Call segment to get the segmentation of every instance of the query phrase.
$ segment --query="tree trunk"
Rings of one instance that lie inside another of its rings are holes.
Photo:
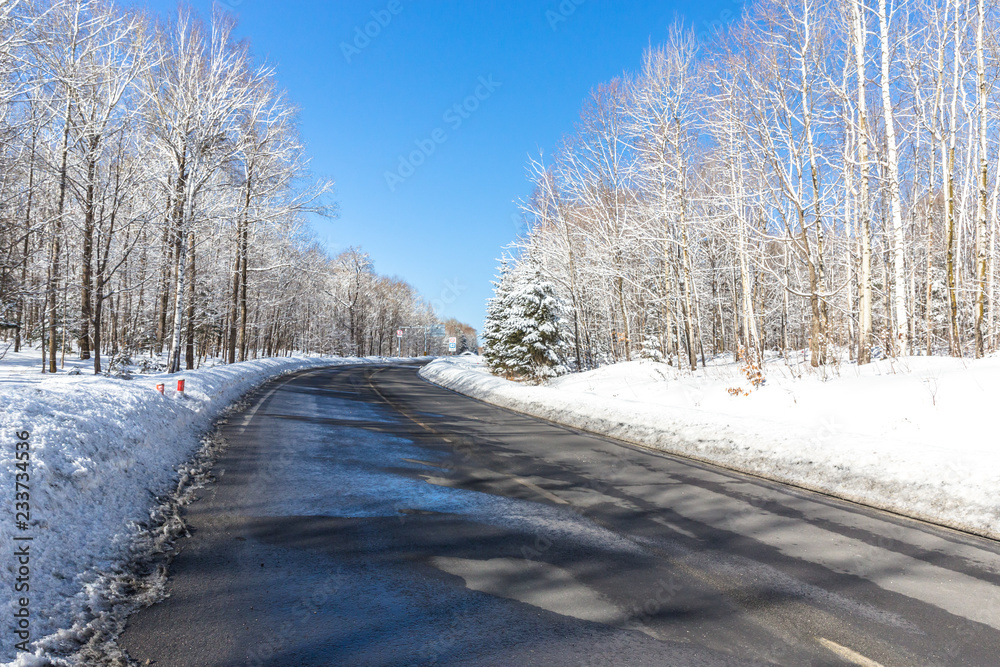
[[[240,241],[240,229],[237,229],[237,241],[235,245],[235,255],[232,276],[232,286],[230,306],[227,325],[228,333],[226,340],[226,351],[227,363],[232,364],[236,362],[237,337],[238,333],[237,320],[239,309],[239,294],[241,270]]]
[[[991,201],[990,230],[990,237],[988,245],[989,250],[988,255],[989,259],[987,283],[988,287],[987,303],[988,307],[988,323],[989,349],[996,349],[997,343],[996,337],[997,309],[994,297],[995,291],[996,255],[998,210],[998,189],[1000,189],[1000,179],[994,179],[994,186]]]
[[[57,294],[60,283],[60,264],[61,242],[68,176],[67,169],[69,146],[68,147],[71,119],[71,103],[67,102],[64,124],[60,163],[60,179],[57,210],[53,223],[51,246],[51,261],[47,287],[48,306],[49,346],[49,373],[56,373],[57,331]]]
[[[905,245],[900,196],[899,169],[893,110],[893,102],[891,96],[889,36],[888,27],[888,16],[886,12],[886,0],[879,0],[879,15],[881,42],[881,74],[882,102],[884,117],[889,200],[892,225],[891,241],[892,245],[894,308],[894,353],[904,355],[908,353],[908,317],[905,287]]]
[[[957,104],[959,85],[959,58],[954,58],[953,81],[953,90],[949,128],[948,149],[946,161],[946,208],[946,275],[949,300],[950,340],[950,348],[952,356],[962,356],[962,349],[958,321],[957,291],[955,269],[956,221],[955,192],[955,156]],[[953,24],[956,52],[960,47],[960,38],[957,2]]]
[[[949,148],[947,164],[946,243],[946,275],[949,304],[949,338],[951,355],[957,357],[962,355],[960,336],[958,326],[958,314],[957,293],[955,275],[955,211],[954,166],[955,150],[953,146]]]
[[[249,223],[249,215],[252,193],[253,171],[249,168],[244,190],[243,210],[237,221],[236,247],[233,274],[230,327],[228,345],[228,363],[234,363],[236,358],[238,328],[236,322],[238,312],[240,312],[241,322],[245,322],[245,314],[240,309],[240,286],[246,278],[246,272],[242,269],[245,261],[244,233]]]
[[[759,339],[753,305],[752,286],[749,273],[747,243],[747,224],[742,211],[741,194],[742,190],[740,190],[736,212],[738,231],[739,276],[741,290],[743,317],[744,347],[745,354],[750,355],[753,361],[758,362],[762,359]],[[742,189],[742,180],[736,180],[734,172],[734,183],[738,183]]]
[[[103,304],[104,299],[102,282],[99,279],[95,291],[94,308],[93,319],[94,317],[93,336],[93,357],[94,371],[95,375],[101,374],[102,370],[101,348],[102,342],[102,326]]]
[[[860,366],[870,362],[872,327],[872,262],[869,187],[869,164],[867,134],[868,129],[866,92],[865,85],[867,79],[865,69],[864,47],[866,42],[866,32],[861,11],[858,5],[858,0],[852,0],[852,10],[854,25],[855,59],[858,87],[858,151],[860,172],[858,211],[860,223],[861,247],[860,302],[857,360]]]
[[[978,0],[977,5],[978,20],[976,44],[977,68],[979,143],[979,189],[977,217],[976,252],[976,273],[977,283],[975,313],[975,358],[981,358],[985,355],[984,327],[987,263],[987,207],[988,185],[987,140],[987,98],[984,56],[984,31],[985,15],[984,0]]]
[[[174,267],[175,275],[173,332],[171,338],[169,372],[176,373],[180,371],[181,346],[183,311],[185,297],[187,253],[186,239],[188,232],[187,228],[186,201],[186,165],[183,157],[178,170],[177,180],[175,185],[174,208],[174,231],[175,257]]]
[[[156,334],[156,353],[161,355],[166,337],[167,321],[167,313],[169,306],[169,293],[172,274],[170,261],[175,253],[175,248],[172,242],[172,233],[177,233],[173,228],[175,221],[175,217],[172,205],[172,192],[167,197],[167,213],[164,220],[162,241],[163,255],[162,279],[158,304],[158,314]]]
[[[32,211],[34,191],[34,181],[37,134],[37,127],[33,122],[28,178],[27,200],[25,210],[25,229],[21,262],[21,269],[20,290],[18,296],[16,308],[16,324],[14,346],[14,353],[20,352],[22,337],[22,328],[26,328],[25,305],[24,293],[27,288],[28,270],[28,264],[32,223]]]
[[[248,240],[248,233],[247,226],[244,224],[240,241],[240,255],[241,259],[240,278],[239,315],[240,319],[239,328],[238,345],[240,352],[240,361],[246,361],[248,354],[248,334],[247,330],[248,310],[247,288]]]
[[[926,356],[931,356],[933,343],[932,311],[933,303],[932,278],[933,258],[932,245],[933,237],[933,223],[934,217],[929,205],[927,215],[926,270],[925,305],[925,324],[926,346]],[[933,159],[932,158],[931,177],[933,183],[934,173]],[[935,151],[932,145],[931,149],[932,157]]]
[[[93,244],[95,219],[96,173],[96,153],[99,142],[99,138],[91,138],[87,158],[87,182],[84,205],[84,231],[82,245],[81,270],[81,322],[80,333],[78,341],[80,349],[80,360],[86,360],[90,359],[90,323],[93,317],[92,308],[92,285],[93,281],[92,266]]]
[[[630,335],[631,335],[628,318],[625,305],[624,292],[624,278],[620,275],[616,278],[617,298],[620,315],[622,319],[623,337],[626,361],[630,361],[631,347]],[[621,267],[619,262],[619,269]]]

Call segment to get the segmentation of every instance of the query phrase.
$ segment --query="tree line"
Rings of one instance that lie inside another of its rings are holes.
[[[309,214],[333,216],[332,183],[314,178],[297,129],[296,110],[279,86],[272,68],[253,59],[248,44],[233,38],[234,19],[218,10],[207,23],[183,7],[168,21],[100,0],[0,0],[0,324],[7,349],[40,344],[44,371],[56,372],[68,352],[92,362],[96,374],[106,367],[105,357],[166,354],[168,370],[192,369],[207,357],[232,361],[299,352],[351,355],[395,354],[397,327],[435,325],[435,312],[412,286],[401,280],[377,275],[370,257],[356,248],[331,257],[310,235],[305,220]]]
[[[984,0],[755,0],[738,19],[703,43],[690,29],[673,25],[664,44],[646,49],[638,70],[597,86],[586,100],[575,128],[552,154],[528,163],[534,192],[522,205],[530,230],[514,247],[520,262],[539,268],[560,296],[570,363],[581,369],[644,355],[694,367],[708,355],[731,352],[758,361],[766,351],[807,350],[813,367],[849,358],[863,364],[880,355],[938,354],[983,356],[997,349],[999,312],[996,304],[998,193],[1000,30],[995,3]]]

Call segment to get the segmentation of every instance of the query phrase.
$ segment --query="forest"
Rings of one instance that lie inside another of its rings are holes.
[[[183,6],[168,21],[104,2],[79,0],[0,0],[0,354],[38,348],[42,372],[64,368],[67,353],[88,362],[98,374],[114,359],[161,358],[170,372],[194,368],[207,358],[229,362],[296,352],[344,355],[396,355],[396,330],[406,326],[403,354],[423,354],[426,331],[440,328],[433,308],[410,284],[376,273],[372,259],[357,247],[332,256],[316,241],[308,225],[308,216],[336,217],[331,182],[314,177],[297,126],[296,109],[279,86],[273,67],[255,60],[247,42],[234,39],[234,18],[219,10],[206,23]],[[429,351],[440,351],[442,340],[433,338]]]
[[[709,36],[675,24],[663,44],[646,49],[637,68],[593,89],[573,130],[553,152],[528,162],[533,194],[521,204],[530,230],[510,250],[517,267],[504,267],[498,295],[538,275],[559,299],[567,365],[580,369],[642,357],[665,360],[694,369],[708,357],[726,353],[757,363],[769,352],[803,354],[813,367],[905,355],[986,356],[998,345],[997,272],[998,193],[1000,30],[995,4],[984,0],[754,0],[739,18]]]

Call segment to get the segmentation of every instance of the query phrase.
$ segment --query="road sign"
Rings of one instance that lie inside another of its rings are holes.
[[[453,352],[457,351],[457,337],[450,337],[449,340],[449,351]]]
[[[402,338],[404,334],[404,333],[402,329],[398,329],[400,330],[397,330],[396,335],[398,338]]]

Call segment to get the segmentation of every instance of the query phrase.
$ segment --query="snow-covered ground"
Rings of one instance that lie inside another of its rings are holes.
[[[37,382],[50,380],[53,376],[42,373],[42,352],[38,344],[28,347],[23,347],[20,352],[15,353],[12,346],[0,341],[0,383],[15,380],[19,382]],[[80,360],[75,354],[68,354],[64,357],[57,353],[57,376],[67,375],[76,372],[93,375],[93,360]],[[107,370],[111,359],[104,355],[102,362],[103,370]],[[148,361],[165,365],[165,360],[162,356]],[[218,362],[209,358],[202,366],[213,366]],[[139,363],[135,363],[128,367],[137,373],[139,367]],[[136,362],[141,362],[146,356],[135,358]]]
[[[220,412],[263,381],[284,373],[314,367],[363,362],[367,360],[302,357],[259,360],[186,372],[178,376],[138,375],[129,380],[89,375],[86,363],[67,364],[66,371],[79,364],[85,374],[44,376],[40,372],[40,354],[34,350],[18,355],[9,354],[0,364],[0,499],[5,509],[0,527],[0,604],[5,639],[0,644],[0,664],[14,659],[13,622],[19,596],[29,598],[32,641],[48,637],[47,643],[72,642],[72,628],[104,608],[95,581],[126,558],[139,524],[149,520],[151,508],[177,485],[177,469],[199,449],[201,436]],[[30,463],[27,480],[31,516],[25,531],[15,524],[15,483],[18,472],[15,456],[18,433],[30,433]],[[15,548],[30,544],[30,592],[16,594],[13,588],[19,566],[14,559]],[[174,392],[177,377],[184,377],[187,389],[182,396]],[[157,382],[168,383],[165,396],[155,390]],[[31,536],[29,544],[13,538]]]
[[[879,361],[863,367],[845,363],[818,376],[803,364],[770,358],[764,370],[766,383],[755,390],[732,358],[714,361],[694,374],[652,361],[634,361],[558,378],[543,386],[522,385],[489,375],[478,358],[452,358],[435,361],[420,371],[427,380],[498,405],[570,426],[706,461],[993,538],[1000,538],[1000,436],[996,425],[1000,402],[1000,356],[977,361],[934,357],[914,357]],[[730,389],[752,390],[749,395],[732,395]]]

